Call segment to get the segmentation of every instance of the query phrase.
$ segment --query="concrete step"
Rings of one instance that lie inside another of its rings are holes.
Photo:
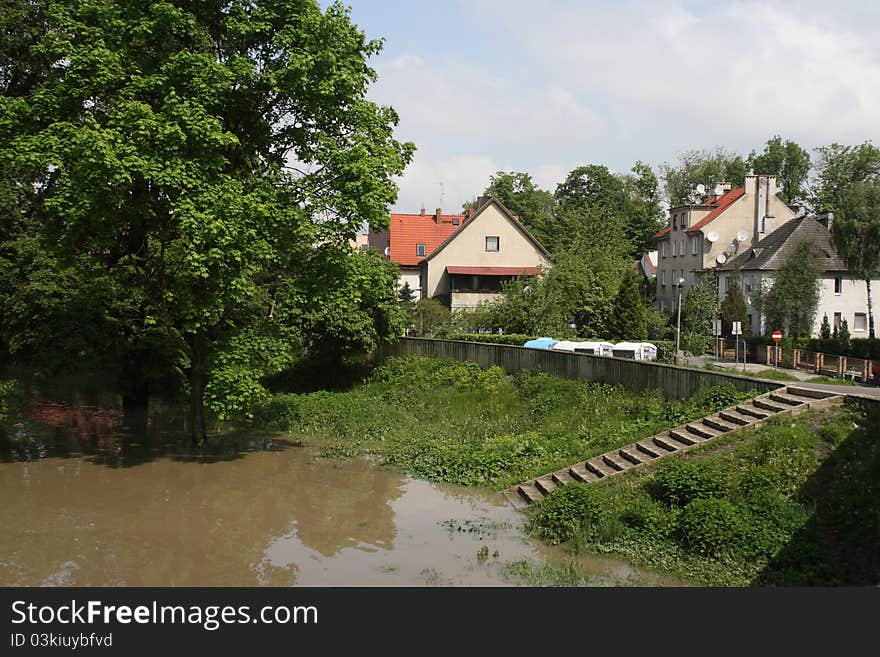
[[[757,408],[770,411],[774,413],[778,413],[786,410],[787,406],[785,405],[776,404],[772,403],[766,399],[756,398],[750,403]]]
[[[686,443],[684,444],[672,438],[672,437],[668,435],[666,436],[654,436],[653,441],[658,447],[663,449],[667,453],[674,452],[688,446]]]
[[[617,471],[621,471],[633,465],[618,455],[610,454],[604,454],[601,458],[607,466]]]
[[[536,487],[528,484],[522,484],[517,487],[517,491],[522,498],[529,504],[542,501],[544,497]]]
[[[742,414],[736,411],[725,411],[720,411],[719,415],[721,419],[735,425],[744,426],[755,421],[754,417]]]
[[[732,424],[725,422],[718,416],[710,416],[703,418],[702,422],[709,427],[721,432],[728,432],[737,428],[737,424]]]
[[[598,458],[584,463],[584,467],[589,471],[593,473],[600,478],[608,476],[616,471],[604,463],[601,458]]]
[[[791,406],[797,406],[803,404],[804,402],[803,398],[797,398],[785,394],[775,393],[770,393],[770,399],[775,402],[777,402]]]
[[[750,405],[745,404],[736,406],[736,411],[740,413],[754,418],[753,421],[765,419],[770,416],[770,413],[763,411],[765,410],[758,409]]]
[[[552,474],[551,478],[555,484],[559,487],[571,482],[573,479],[569,473],[565,471],[559,471]]]
[[[825,399],[829,397],[835,396],[836,393],[826,391],[807,388],[803,388],[795,386],[786,386],[786,394],[798,397],[804,397],[812,399]]]
[[[626,448],[622,448],[618,450],[619,456],[633,465],[637,465],[651,460],[649,456],[634,449],[631,446]]]
[[[571,466],[568,471],[573,480],[585,483],[590,483],[601,478],[601,477],[584,467],[583,464]]]
[[[643,454],[653,459],[661,456],[661,452],[665,454],[665,450],[652,443],[647,443],[647,441],[641,441],[636,443],[635,442],[635,447],[639,454]]]
[[[544,496],[548,495],[557,488],[557,484],[553,482],[551,478],[547,477],[542,477],[534,480],[534,485]]]
[[[695,435],[687,430],[683,429],[677,429],[669,432],[669,436],[673,439],[687,446],[698,444],[701,440],[701,436]]]
[[[703,439],[710,439],[719,436],[723,432],[711,428],[703,423],[703,422],[697,422],[686,424],[686,430],[692,434],[695,434]]]

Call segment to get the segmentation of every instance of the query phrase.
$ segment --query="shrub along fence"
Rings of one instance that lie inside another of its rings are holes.
[[[704,387],[728,384],[741,391],[767,392],[778,388],[780,383],[747,377],[657,363],[576,353],[533,349],[517,346],[465,341],[417,338],[400,338],[397,342],[381,346],[377,351],[377,360],[390,356],[421,356],[473,361],[485,369],[496,364],[511,374],[522,370],[541,371],[564,378],[596,381],[623,386],[632,391],[659,389],[667,399],[687,399]]]

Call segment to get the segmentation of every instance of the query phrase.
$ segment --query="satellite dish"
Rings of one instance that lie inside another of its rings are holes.
[[[724,187],[720,184],[715,186],[714,191],[714,195],[717,197],[722,195],[724,191]]]
[[[737,234],[736,238],[738,242],[743,242],[748,238],[748,234],[746,230],[742,230],[737,233]]]
[[[713,231],[713,232],[708,233],[706,237],[709,242],[712,243],[716,242],[719,238],[719,237],[718,233]]]
[[[697,184],[696,189],[697,193],[701,195],[705,194],[705,186],[702,184]]]
[[[716,258],[716,262],[723,265],[726,262],[727,258],[725,254],[721,253]]]
[[[387,257],[390,256],[390,245],[389,247],[385,247],[384,251],[384,255]]]

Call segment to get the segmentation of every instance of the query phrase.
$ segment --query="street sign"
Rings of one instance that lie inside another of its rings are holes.
[[[721,319],[712,319],[713,329],[713,335],[717,337],[721,335]]]
[[[774,341],[778,343],[780,341],[781,341],[783,336],[781,331],[777,330],[773,332],[771,336]]]
[[[732,324],[732,335],[742,335],[741,321],[733,321]]]

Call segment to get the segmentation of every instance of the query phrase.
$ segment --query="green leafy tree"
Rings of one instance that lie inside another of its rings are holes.
[[[797,242],[793,251],[778,270],[770,287],[763,295],[760,306],[765,317],[768,331],[787,328],[786,334],[796,339],[804,335],[810,335],[820,295],[820,272],[817,262],[818,253],[815,245],[811,240],[803,239]]]
[[[714,340],[711,321],[718,315],[718,295],[717,284],[712,276],[703,276],[689,289],[682,302],[681,315],[681,331],[680,346],[682,350],[693,355],[701,355],[711,351]]]
[[[807,193],[806,184],[811,167],[811,159],[809,153],[792,140],[784,140],[778,135],[769,139],[760,155],[753,151],[748,158],[748,162],[752,170],[756,173],[775,175],[780,188],[780,195],[786,203],[805,200]]]
[[[880,177],[880,149],[869,141],[857,146],[848,146],[835,143],[827,146],[817,148],[816,177],[811,197],[814,207],[818,210],[826,210],[837,211],[845,191],[855,183],[862,182]]]
[[[648,335],[645,309],[641,299],[638,277],[635,273],[628,273],[623,279],[618,292],[615,298],[610,322],[615,336],[622,340],[639,341],[647,339]]]
[[[824,314],[820,329],[819,335],[820,339],[824,340],[828,340],[832,337],[831,329],[827,314]]]
[[[655,247],[654,235],[665,226],[665,212],[662,206],[662,198],[658,178],[648,165],[638,161],[632,168],[630,174],[621,176],[624,192],[624,202],[621,210],[624,216],[625,230],[624,234],[630,245],[630,255],[635,258],[639,257]]]
[[[748,315],[746,303],[742,290],[737,280],[732,280],[720,306],[720,313],[722,321],[722,329],[724,333],[729,335],[732,330],[732,322],[737,321],[741,322],[743,335],[748,338],[751,334],[751,327],[748,319]]]
[[[3,216],[25,216],[42,247],[60,259],[80,261],[80,271],[131,289],[138,307],[117,317],[128,351],[122,359],[150,360],[152,343],[173,344],[188,375],[194,439],[205,435],[204,392],[224,349],[234,349],[237,363],[245,362],[242,349],[264,354],[268,337],[294,349],[289,330],[255,328],[251,320],[255,301],[268,316],[279,273],[295,281],[301,261],[316,244],[327,245],[319,253],[343,252],[363,222],[382,228],[397,191],[393,181],[411,158],[414,147],[393,139],[397,113],[366,100],[367,87],[377,78],[367,61],[381,50],[380,41],[369,41],[350,21],[348,10],[336,2],[322,11],[317,2],[284,3],[236,0],[224,3],[48,2],[13,4],[30,20],[23,43],[4,40],[0,62],[16,61],[18,51],[26,50],[25,64],[2,68],[7,91],[0,100],[0,167],[6,172],[0,194]]]
[[[496,198],[513,214],[519,217],[523,224],[542,244],[549,245],[552,240],[553,220],[555,209],[555,201],[552,194],[537,187],[529,174],[520,172],[505,172],[499,171],[490,178],[489,184],[483,194]]]
[[[744,180],[749,168],[748,162],[738,154],[732,153],[719,146],[714,150],[687,150],[679,154],[677,164],[664,163],[659,166],[666,197],[671,207],[698,201],[694,191],[698,184],[702,184],[709,190],[713,184],[720,182],[729,182],[736,187]]]
[[[880,276],[880,179],[855,182],[842,192],[837,206],[838,210],[832,225],[835,246],[852,274],[865,281],[867,290],[867,303],[869,323],[869,338],[875,338],[875,328],[871,292],[871,282]]]
[[[445,306],[435,299],[431,298],[422,298],[414,304],[411,315],[411,324],[419,336],[426,337],[434,337],[440,334],[449,326],[451,319],[451,315],[449,310]]]

